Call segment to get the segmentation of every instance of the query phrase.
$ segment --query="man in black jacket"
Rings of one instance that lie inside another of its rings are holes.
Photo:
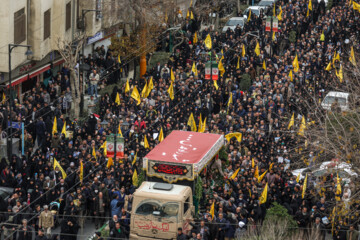
[[[120,222],[116,222],[115,224],[115,228],[111,229],[110,232],[110,240],[127,239],[127,237],[126,237],[128,232],[127,232],[123,226],[121,226]]]
[[[25,219],[22,220],[22,225],[18,230],[18,238],[16,239],[21,240],[32,240],[32,230],[27,224],[27,220]]]

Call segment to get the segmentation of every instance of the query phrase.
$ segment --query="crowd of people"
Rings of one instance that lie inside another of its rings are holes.
[[[349,214],[334,218],[333,239],[357,239],[358,233],[355,228],[358,220],[359,201],[350,201],[352,192],[356,191],[353,182],[344,186],[340,196],[336,194],[336,176],[321,178],[309,175],[306,193],[303,198],[304,181],[291,173],[294,166],[305,166],[298,154],[297,148],[304,141],[293,131],[289,131],[288,124],[293,113],[296,117],[293,129],[298,127],[303,116],[311,123],[313,116],[307,107],[309,90],[321,99],[330,90],[341,87],[341,83],[330,85],[330,79],[336,78],[334,72],[324,70],[338,53],[340,57],[334,64],[347,64],[350,47],[359,48],[360,14],[346,1],[332,1],[332,8],[326,9],[324,0],[312,0],[312,9],[307,15],[308,1],[285,1],[276,1],[276,14],[282,13],[278,32],[273,35],[265,30],[265,22],[262,12],[259,17],[253,14],[244,26],[221,33],[208,28],[198,33],[196,18],[184,24],[187,40],[182,42],[166,64],[157,64],[153,69],[149,69],[142,79],[129,79],[130,91],[123,86],[114,88],[112,92],[97,96],[98,85],[118,83],[121,72],[118,63],[110,50],[99,49],[84,60],[91,66],[91,71],[87,77],[88,93],[96,98],[98,109],[92,108],[93,113],[85,123],[80,124],[70,117],[71,103],[70,72],[66,65],[46,83],[37,83],[33,90],[24,96],[22,103],[15,99],[11,117],[5,103],[2,112],[2,129],[6,129],[8,118],[25,121],[25,154],[1,159],[0,185],[15,189],[8,199],[0,198],[1,228],[6,239],[30,239],[36,235],[36,239],[76,239],[79,230],[89,218],[94,220],[97,229],[109,220],[110,239],[125,239],[129,237],[132,196],[136,188],[132,180],[133,171],[142,172],[141,159],[160,142],[152,137],[162,129],[165,136],[172,130],[191,130],[187,123],[191,112],[199,122],[200,115],[207,119],[205,132],[225,135],[234,132],[242,133],[241,142],[234,138],[228,141],[225,150],[227,154],[222,163],[222,171],[203,180],[204,194],[200,203],[199,221],[192,223],[193,229],[188,236],[179,229],[178,239],[224,240],[242,236],[261,225],[272,202],[277,202],[285,207],[294,218],[304,235],[314,230],[318,239],[325,239],[325,234],[332,228],[331,217],[336,196],[345,204]],[[106,135],[117,133],[119,124],[124,138],[124,158],[107,167],[107,160],[101,147],[106,140]],[[216,83],[205,79],[205,63],[211,58],[223,64],[224,70]],[[140,105],[131,95],[133,88],[142,89],[153,78],[153,87],[147,97],[142,97]],[[259,196],[268,185],[267,201],[260,205]],[[171,71],[174,73],[174,98],[167,93],[172,81]],[[204,41],[209,34],[212,40],[212,49],[207,49]],[[58,225],[62,228],[60,235],[52,234],[51,229]],[[259,176],[268,171],[261,182],[254,176],[257,167]],[[295,71],[292,63],[298,57],[299,70]],[[214,218],[209,212],[213,201],[215,206]],[[71,134],[64,134],[62,130],[64,123]],[[234,179],[229,179],[237,169],[241,169]],[[149,143],[149,148],[144,147],[144,135]],[[53,126],[55,115],[57,119],[56,132]],[[80,177],[80,165],[83,165],[83,178]],[[249,32],[257,32],[258,38],[248,34]],[[257,43],[260,47],[259,55],[255,51]],[[120,104],[115,103],[118,93],[120,97]],[[195,31],[199,40],[194,41]],[[54,209],[58,218],[52,215]],[[107,125],[101,124],[106,119]],[[64,172],[57,165],[57,161]]]

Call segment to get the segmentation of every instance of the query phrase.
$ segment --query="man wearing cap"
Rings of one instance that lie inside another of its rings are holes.
[[[46,232],[46,236],[49,238],[51,235],[51,229],[54,225],[54,217],[50,211],[48,210],[48,206],[46,205],[44,205],[44,209],[42,213],[40,214],[39,223],[39,228],[43,228]]]

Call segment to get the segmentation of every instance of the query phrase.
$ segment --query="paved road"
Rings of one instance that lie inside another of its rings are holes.
[[[77,240],[87,240],[89,237],[94,235],[97,229],[95,229],[95,224],[90,220],[92,219],[87,219],[85,222],[83,230],[81,227],[78,232]],[[54,234],[59,234],[60,232],[60,226],[58,226],[51,232]]]

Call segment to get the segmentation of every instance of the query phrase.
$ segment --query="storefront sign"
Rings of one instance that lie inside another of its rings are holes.
[[[104,34],[103,35],[103,31],[99,31],[101,32],[96,33],[94,36],[90,37],[87,39],[87,43],[88,45],[96,42],[103,38]]]

